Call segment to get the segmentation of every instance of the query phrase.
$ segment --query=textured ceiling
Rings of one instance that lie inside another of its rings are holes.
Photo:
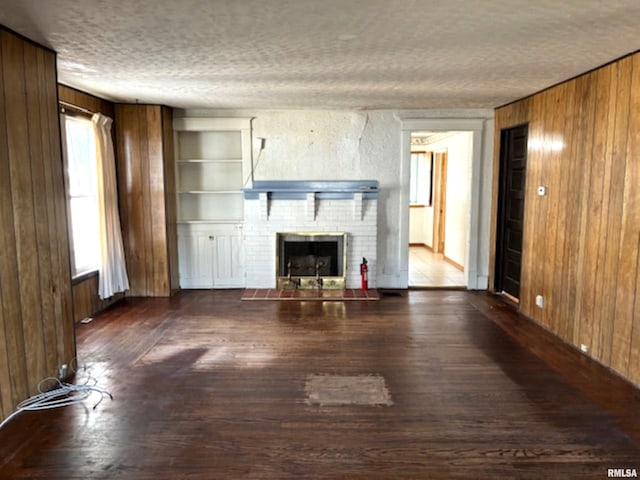
[[[58,52],[59,81],[116,101],[158,103],[185,108],[321,108],[331,109],[426,108],[491,108],[522,97],[596,67],[640,48],[640,1],[634,0],[159,0],[0,0],[0,23]]]

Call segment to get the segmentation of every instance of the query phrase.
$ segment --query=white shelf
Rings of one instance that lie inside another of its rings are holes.
[[[178,164],[177,181],[177,189],[181,192],[212,191],[224,191],[241,190],[243,182],[242,173],[242,162],[182,162]]]
[[[180,195],[178,206],[179,220],[200,220],[213,221],[217,220],[226,221],[242,221],[244,216],[243,205],[243,198],[242,193],[224,194],[220,195],[207,193],[208,194],[194,194]]]
[[[203,159],[214,160],[237,159],[243,158],[242,147],[242,136],[241,131],[182,131],[178,133],[178,159]]]

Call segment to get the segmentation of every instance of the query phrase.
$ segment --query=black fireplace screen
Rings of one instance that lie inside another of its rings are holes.
[[[343,250],[343,236],[320,236],[322,237],[285,235],[280,237],[279,246],[279,275],[296,277],[303,276],[342,276]]]

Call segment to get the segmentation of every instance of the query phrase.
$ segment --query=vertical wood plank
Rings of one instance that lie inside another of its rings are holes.
[[[618,288],[617,283],[619,263],[623,198],[625,181],[627,138],[629,130],[632,59],[626,58],[612,65],[613,73],[617,79],[611,83],[612,94],[615,104],[611,110],[615,112],[615,116],[609,120],[608,141],[608,156],[610,174],[608,179],[608,213],[604,230],[606,237],[600,255],[603,261],[602,276],[602,284],[600,290],[597,294],[599,301],[599,312],[595,312],[600,321],[600,337],[597,343],[597,356],[604,364],[611,364],[611,355],[614,348],[613,337],[615,318],[615,305]]]
[[[606,132],[608,119],[609,83],[602,70],[594,72],[596,87],[596,100],[592,134],[591,151],[587,153],[587,160],[591,168],[589,176],[589,187],[587,201],[588,209],[584,218],[585,222],[585,246],[583,262],[583,287],[581,301],[581,314],[579,327],[577,331],[576,344],[592,346],[594,336],[597,336],[598,323],[594,317],[595,303],[595,297],[601,283],[598,270],[598,256],[601,237],[600,232],[603,213],[603,193],[605,168],[603,158],[605,151]]]
[[[576,232],[580,232],[582,212],[581,194],[585,177],[584,170],[584,142],[580,140],[582,132],[586,131],[586,126],[589,122],[585,111],[589,108],[590,102],[588,94],[590,90],[590,76],[582,76],[572,83],[573,97],[572,116],[566,120],[572,122],[571,133],[566,135],[564,140],[567,147],[568,169],[565,179],[567,186],[563,207],[566,212],[563,227],[565,241],[562,268],[563,286],[553,314],[557,316],[558,335],[565,339],[572,339],[574,334],[574,323],[572,315],[576,307],[578,276],[577,272],[580,261],[580,243]]]
[[[535,295],[543,290],[544,266],[540,259],[539,253],[545,242],[544,233],[537,227],[542,219],[546,219],[547,202],[539,201],[536,191],[537,186],[544,183],[541,159],[546,138],[545,124],[541,119],[546,99],[543,95],[532,98],[528,136],[528,144],[524,224],[523,233],[523,259],[527,262],[525,270],[528,274],[525,278],[521,278],[520,304],[524,313],[539,321],[539,314],[535,306]]]
[[[58,336],[56,329],[57,322],[51,320],[57,318],[63,318],[63,314],[56,297],[55,290],[55,277],[60,271],[53,259],[58,259],[58,240],[56,236],[56,220],[54,202],[49,200],[55,197],[53,170],[51,164],[53,159],[57,158],[56,152],[52,151],[49,112],[47,105],[47,83],[46,64],[51,61],[44,50],[37,49],[37,93],[40,106],[38,112],[31,112],[34,117],[34,124],[40,132],[42,137],[42,157],[38,168],[41,174],[34,178],[38,185],[34,187],[42,197],[40,201],[40,223],[43,237],[39,260],[41,267],[41,291],[46,293],[46,299],[43,304],[43,338],[46,360],[46,371],[54,373],[59,360],[57,348]]]
[[[567,85],[563,84],[549,91],[544,123],[550,127],[547,133],[547,140],[548,144],[544,160],[541,166],[543,173],[544,183],[547,187],[547,195],[544,199],[547,210],[547,218],[539,218],[540,222],[538,228],[543,232],[546,239],[539,249],[544,258],[538,259],[544,267],[542,291],[546,299],[547,308],[543,309],[541,313],[541,323],[553,330],[558,330],[558,318],[553,314],[556,308],[562,282],[560,265],[562,261],[564,234],[564,210],[560,210],[561,200],[566,193],[563,174],[565,170],[563,156],[566,146],[564,139],[567,134],[565,117],[568,103],[570,99]],[[541,197],[531,195],[534,200]]]
[[[576,294],[576,310],[573,319],[573,336],[572,343],[577,346],[586,341],[590,342],[592,329],[590,316],[592,312],[591,300],[593,280],[590,268],[593,257],[593,235],[598,233],[589,227],[594,223],[593,200],[592,195],[598,191],[597,186],[592,184],[599,182],[594,178],[597,165],[593,160],[593,133],[596,122],[598,81],[595,73],[588,74],[591,84],[583,111],[585,119],[580,141],[585,145],[581,152],[584,164],[582,172],[583,176],[582,182],[580,222],[577,234],[579,239],[578,246],[578,266]]]
[[[138,273],[139,284],[139,295],[143,296],[147,296],[152,289],[153,281],[153,250],[151,241],[152,235],[152,230],[151,223],[153,206],[150,202],[151,197],[149,173],[150,167],[148,152],[147,123],[146,106],[142,106],[134,109],[134,113],[137,117],[137,134],[136,139],[138,143],[137,148],[138,149],[136,166],[138,172],[137,177],[140,188],[141,196],[140,194],[141,201],[138,207],[141,213],[137,227],[138,234],[141,244],[144,248]]]
[[[147,106],[146,111],[146,127],[148,170],[148,203],[153,206],[149,210],[147,239],[152,255],[152,262],[149,263],[147,271],[148,284],[148,294],[159,296],[169,296],[166,232],[165,194],[164,179],[164,173],[162,139],[162,123],[161,108],[157,106]]]
[[[24,285],[30,292],[23,296],[33,303],[34,316],[25,321],[25,335],[28,365],[30,385],[36,385],[41,378],[40,374],[47,371],[46,345],[43,318],[50,318],[53,313],[51,299],[49,295],[51,274],[50,267],[46,261],[49,251],[48,225],[46,208],[47,202],[46,192],[42,175],[44,166],[43,149],[43,136],[48,136],[48,131],[41,130],[40,119],[42,107],[38,93],[38,71],[37,48],[32,44],[26,43],[24,47],[24,55],[26,86],[26,111],[28,130],[29,160],[30,169],[25,174],[25,183],[28,177],[32,200],[33,231],[29,225],[28,237],[34,239],[32,258],[34,271],[28,285]],[[39,291],[46,292],[40,296]]]
[[[164,175],[166,215],[167,243],[167,249],[169,272],[169,282],[170,294],[175,293],[179,288],[178,251],[177,228],[177,207],[176,182],[175,173],[176,169],[174,143],[174,135],[172,121],[172,110],[167,107],[162,107],[163,152],[164,160]]]
[[[601,354],[600,339],[602,324],[602,319],[599,314],[601,309],[599,292],[604,288],[608,288],[607,282],[603,282],[604,264],[607,234],[606,229],[606,224],[609,211],[609,192],[611,176],[611,156],[608,151],[609,125],[615,121],[615,97],[610,96],[616,94],[615,88],[612,89],[612,65],[599,69],[596,73],[598,80],[598,95],[596,117],[593,136],[592,164],[597,167],[592,172],[591,187],[592,185],[591,207],[589,223],[592,228],[589,237],[591,241],[588,246],[588,265],[587,278],[590,283],[590,294],[583,298],[583,303],[586,307],[583,325],[586,326],[582,342],[588,345],[593,357],[599,359]]]
[[[134,106],[126,105],[116,105],[117,124],[116,124],[119,149],[118,158],[120,197],[121,206],[126,258],[130,285],[129,296],[137,296],[144,295],[145,288],[144,267],[146,259],[146,247],[143,234],[144,216],[143,174],[141,169],[140,150],[138,141],[139,135],[138,117]]]
[[[563,303],[563,297],[566,291],[566,278],[567,272],[563,267],[568,263],[566,256],[568,252],[566,246],[568,240],[566,226],[568,219],[568,210],[566,200],[572,187],[573,168],[573,143],[566,140],[573,137],[573,122],[575,103],[575,83],[563,84],[563,89],[558,89],[558,94],[553,131],[554,135],[554,158],[549,175],[552,180],[549,189],[552,201],[554,231],[552,238],[549,231],[550,241],[547,246],[547,255],[550,260],[547,265],[545,294],[549,298],[548,318],[547,322],[553,331],[561,332],[567,330],[560,314]]]
[[[46,97],[47,108],[45,109],[49,130],[53,195],[52,201],[55,207],[55,221],[53,230],[56,243],[52,246],[53,269],[59,273],[55,277],[55,282],[52,293],[60,311],[60,320],[56,322],[58,335],[57,347],[59,358],[58,363],[67,362],[76,356],[75,331],[74,331],[69,248],[69,231],[66,194],[64,180],[64,169],[62,155],[60,123],[58,110],[56,60],[55,54],[50,52],[46,63],[45,74]]]
[[[60,119],[56,103],[54,111],[52,106],[44,108],[41,117],[41,127],[43,131],[48,131],[49,141],[44,143],[46,158],[51,160],[46,162],[44,171],[48,195],[53,200],[48,202],[48,215],[50,235],[49,261],[53,274],[51,290],[51,295],[53,299],[53,307],[56,318],[66,318],[68,314],[67,296],[72,295],[70,288],[69,229],[66,204],[67,204],[60,136]],[[67,363],[75,354],[75,341],[71,346],[69,338],[65,340],[65,336],[75,337],[74,333],[59,322],[47,322],[47,328],[53,330],[52,334],[56,339],[55,343],[48,345],[48,352],[55,353],[57,360],[51,367],[53,370],[62,358]],[[46,56],[42,68],[40,80],[44,105],[52,101],[56,81],[55,60],[52,56]]]

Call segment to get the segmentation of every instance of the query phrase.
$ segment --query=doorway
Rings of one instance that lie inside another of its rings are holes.
[[[522,247],[524,216],[528,124],[501,130],[500,147],[500,159],[496,247],[495,278],[495,290],[518,303],[520,295],[520,281],[522,257]]]
[[[470,195],[467,182],[470,172],[472,149],[472,132],[411,132],[411,161],[410,170],[408,286],[414,288],[466,287],[464,268],[468,230],[469,200]]]

